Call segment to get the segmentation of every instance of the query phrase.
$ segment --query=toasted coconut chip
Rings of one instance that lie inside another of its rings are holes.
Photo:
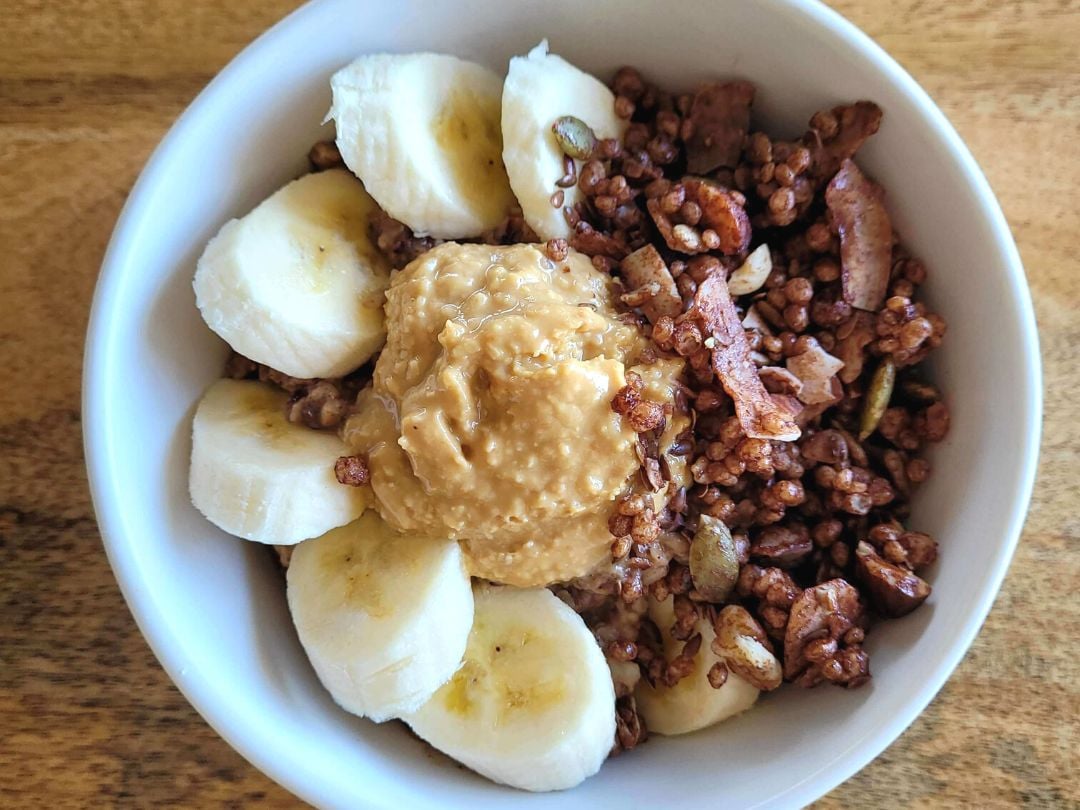
[[[756,331],[763,336],[773,336],[774,333],[771,327],[761,314],[756,305],[753,305],[748,308],[742,322],[743,328]]]
[[[738,197],[728,190],[702,178],[684,177],[682,183],[686,190],[687,199],[696,202],[702,210],[702,216],[698,226],[700,230],[711,229],[717,233],[720,241],[719,251],[728,256],[747,251],[751,240],[751,224],[748,216]]]
[[[860,101],[850,105],[836,107],[831,111],[838,123],[836,135],[824,141],[816,130],[811,129],[804,138],[804,142],[811,152],[813,176],[820,182],[824,182],[830,178],[838,171],[845,160],[852,158],[865,141],[878,131],[882,118],[882,109],[872,102]]]
[[[803,381],[788,369],[777,366],[765,366],[758,369],[759,376],[767,391],[773,394],[781,394],[798,396],[803,388]]]
[[[650,283],[620,295],[620,300],[629,307],[642,307],[660,292],[660,286],[655,283]]]
[[[842,285],[844,300],[860,310],[877,311],[885,301],[891,268],[892,244],[892,231],[890,219],[883,203],[883,190],[865,177],[853,161],[845,159],[839,171],[829,184],[825,194],[826,204],[838,226],[841,246]]]
[[[668,267],[654,246],[647,245],[624,257],[619,268],[627,289],[636,290],[656,285],[656,291],[650,299],[641,304],[642,311],[652,323],[662,316],[675,317],[681,313],[681,297]]]
[[[819,404],[833,399],[832,379],[843,367],[843,362],[822,349],[818,344],[802,353],[788,358],[786,362],[787,370],[801,381],[802,387],[798,395],[799,399],[807,405]]]
[[[740,267],[733,272],[728,281],[729,292],[734,296],[739,296],[754,292],[762,287],[773,269],[770,250],[767,244],[762,244],[751,253]]]
[[[745,434],[752,438],[793,441],[799,437],[800,431],[788,411],[777,406],[764,387],[751,357],[750,347],[725,281],[721,274],[713,274],[700,283],[695,294],[692,310],[700,320],[707,333],[715,338],[711,351],[713,369],[728,394],[734,401],[736,414]]]
[[[744,80],[722,83],[708,83],[701,86],[694,95],[689,114],[693,129],[692,134],[686,145],[688,171],[697,174],[706,173],[723,166],[733,168],[737,165],[750,120],[750,110],[755,94],[755,86]]]

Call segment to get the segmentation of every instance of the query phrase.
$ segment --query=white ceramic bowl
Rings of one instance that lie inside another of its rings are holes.
[[[549,0],[533,3],[492,0],[321,0],[300,9],[257,40],[225,69],[185,112],[152,157],[123,210],[102,269],[88,336],[84,382],[85,446],[95,505],[111,563],[136,620],[162,663],[191,703],[242,755],[293,792],[320,807],[498,808],[513,799],[537,808],[660,806],[676,795],[691,806],[788,807],[811,801],[850,776],[888,746],[931,700],[968,648],[994,599],[1016,543],[1032,486],[1041,416],[1039,360],[1032,309],[1018,255],[998,205],[974,161],[945,118],[912,79],[864,35],[822,5],[791,0],[701,2]],[[864,689],[783,689],[737,720],[692,736],[651,741],[639,751],[607,762],[601,773],[570,793],[532,796],[497,786],[432,755],[397,723],[379,727],[338,710],[316,680],[290,625],[281,575],[264,548],[229,538],[202,519],[189,503],[186,482],[192,409],[201,392],[221,371],[225,348],[200,321],[191,290],[194,263],[206,242],[227,218],[241,214],[302,169],[329,103],[328,75],[363,52],[437,50],[477,59],[499,70],[545,36],[556,52],[605,78],[626,62],[668,87],[686,88],[702,77],[740,75],[757,82],[756,122],[770,132],[799,134],[813,111],[844,100],[873,99],[885,109],[884,128],[860,153],[860,163],[884,184],[898,230],[930,267],[929,300],[949,321],[949,334],[934,367],[954,414],[951,435],[934,453],[935,476],[920,494],[912,523],[940,538],[942,559],[930,576],[935,590],[927,605],[907,618],[884,625],[870,637],[874,680]]]

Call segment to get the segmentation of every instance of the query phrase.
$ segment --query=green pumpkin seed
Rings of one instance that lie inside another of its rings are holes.
[[[689,551],[689,566],[694,587],[709,602],[720,603],[728,598],[735,586],[739,571],[737,551],[729,529],[721,520],[701,514]]]
[[[587,160],[592,157],[597,147],[597,137],[591,128],[583,121],[573,116],[562,116],[553,122],[552,129],[559,146],[566,155],[577,160]]]
[[[869,389],[866,394],[864,406],[861,417],[859,439],[864,440],[875,431],[890,402],[894,387],[896,375],[896,366],[890,357],[885,357],[874,372]]]

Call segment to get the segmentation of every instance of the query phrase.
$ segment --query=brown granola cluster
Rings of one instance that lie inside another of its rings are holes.
[[[573,232],[568,245],[591,255],[597,268],[621,276],[628,291],[622,299],[654,341],[657,354],[683,356],[688,364],[684,402],[645,402],[633,374],[612,404],[648,445],[672,408],[687,407],[693,425],[676,448],[688,456],[694,485],[678,492],[660,471],[659,485],[671,487],[665,514],[654,514],[639,495],[618,499],[611,519],[613,574],[581,578],[556,590],[584,616],[612,661],[636,663],[649,683],[672,685],[689,672],[702,645],[694,628],[704,616],[719,632],[723,611],[739,609],[738,625],[777,653],[785,680],[807,687],[827,682],[854,688],[870,679],[869,657],[862,643],[875,620],[912,611],[930,592],[919,574],[937,558],[937,542],[927,534],[905,528],[912,493],[930,474],[922,451],[945,436],[950,416],[938,390],[919,376],[918,364],[944,339],[945,322],[917,299],[928,270],[895,240],[876,185],[850,161],[860,145],[878,129],[882,111],[865,101],[816,113],[803,137],[786,142],[749,129],[753,87],[744,82],[706,85],[693,94],[669,95],[626,67],[615,75],[616,111],[631,120],[623,141],[599,141],[595,154],[575,174],[586,201],[564,211]],[[730,530],[739,577],[726,601],[711,603],[695,588],[687,553],[701,514],[723,521]],[[768,244],[773,268],[762,286],[719,307],[716,277],[729,280],[754,245]],[[646,598],[674,598],[676,624],[663,630],[684,643],[677,656],[665,658],[659,629],[645,615]],[[617,750],[628,749],[648,735],[629,698],[620,700]],[[713,687],[721,687],[739,659],[725,658],[708,672]],[[560,256],[568,246],[559,239],[546,249]],[[627,611],[638,617],[631,623],[611,620]],[[787,417],[799,428],[785,436]]]
[[[285,407],[285,415],[288,421],[319,430],[337,429],[351,413],[357,395],[371,378],[371,364],[365,365],[345,377],[330,379],[305,379],[295,378],[253,361],[234,352],[226,363],[225,376],[234,379],[254,379],[274,385],[290,395]]]
[[[432,237],[419,237],[407,226],[380,210],[373,215],[369,228],[373,241],[386,258],[393,269],[402,269],[415,259],[445,241]],[[484,244],[504,244],[535,243],[539,239],[525,221],[520,208],[514,207],[497,227],[482,234],[475,240],[460,240],[467,242],[474,241]],[[565,259],[566,246],[563,242],[561,257],[551,257],[557,260]]]

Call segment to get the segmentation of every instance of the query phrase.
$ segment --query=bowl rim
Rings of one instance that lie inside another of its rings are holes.
[[[114,482],[117,461],[112,452],[108,401],[104,384],[114,338],[114,304],[129,267],[126,256],[142,223],[140,214],[163,174],[170,156],[195,122],[226,93],[233,80],[249,71],[287,30],[334,0],[310,0],[270,27],[235,56],[186,108],[152,153],[121,210],[103,260],[92,303],[85,345],[82,382],[83,444],[91,496],[106,553],[121,590],[143,636],[177,688],[202,717],[227,743],[258,769],[302,799],[316,805],[331,799],[251,736],[213,684],[184,677],[184,664],[168,633],[164,614],[148,589],[141,588],[137,566],[124,547],[125,525]],[[950,122],[917,82],[880,46],[848,20],[818,0],[765,0],[766,4],[802,17],[804,21],[845,42],[856,54],[873,65],[914,104],[960,170],[976,201],[979,212],[994,230],[994,247],[1004,260],[1011,303],[1020,328],[1026,375],[1018,383],[1024,386],[1026,418],[1021,424],[1023,452],[1017,463],[1015,498],[991,570],[952,646],[926,674],[919,691],[900,712],[857,746],[841,752],[827,770],[813,773],[768,802],[801,807],[825,794],[858,772],[896,740],[935,697],[969,649],[994,602],[1015,551],[1033,491],[1042,427],[1042,371],[1034,309],[1019,254],[1002,210],[983,173]]]

